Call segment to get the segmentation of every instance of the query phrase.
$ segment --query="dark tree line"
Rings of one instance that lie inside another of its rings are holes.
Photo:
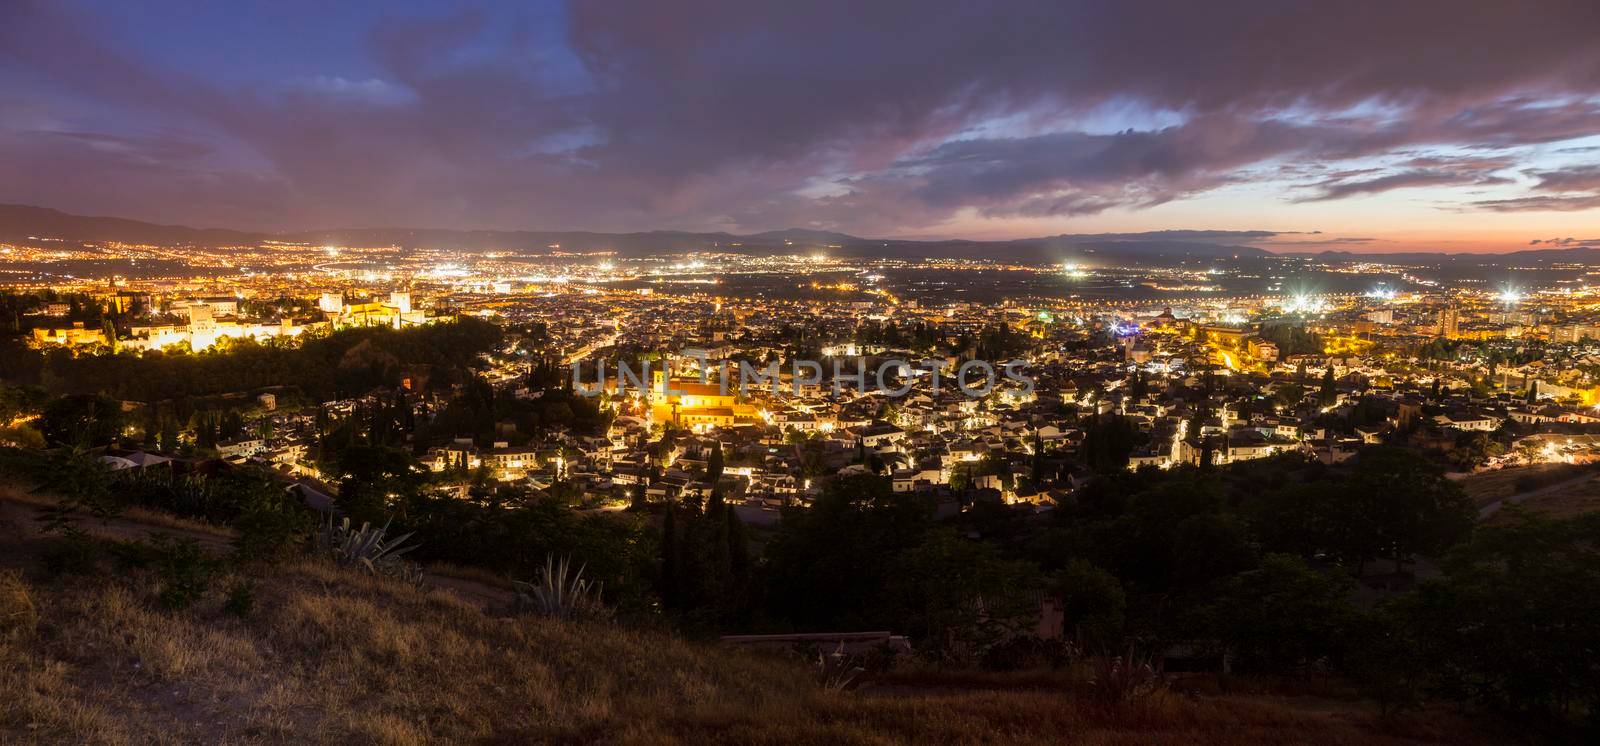
[[[754,600],[752,587],[754,564],[750,552],[746,527],[723,497],[720,490],[714,490],[703,506],[697,498],[669,502],[664,509],[660,544],[661,560],[658,592],[663,608],[677,615],[689,628],[715,630],[736,628],[748,622]]]

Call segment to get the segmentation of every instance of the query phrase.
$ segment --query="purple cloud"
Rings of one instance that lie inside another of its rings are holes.
[[[1518,149],[1600,133],[1600,20],[1589,1],[1552,0],[1535,12],[1493,0],[1336,3],[1046,2],[971,3],[575,0],[555,13],[524,14],[519,4],[428,18],[370,14],[361,65],[278,81],[224,79],[200,66],[164,65],[97,17],[38,0],[16,0],[0,10],[1,79],[13,93],[0,95],[0,166],[29,177],[0,184],[0,200],[199,223],[266,227],[400,224],[453,227],[724,228],[751,230],[799,225],[867,232],[916,232],[965,212],[995,217],[1070,216],[1159,205],[1268,175],[1324,201],[1409,187],[1505,184],[1499,171],[1527,167]],[[1477,209],[1584,209],[1596,190],[1582,173],[1544,168],[1528,197],[1470,202]]]

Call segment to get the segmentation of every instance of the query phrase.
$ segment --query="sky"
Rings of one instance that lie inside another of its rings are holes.
[[[376,226],[610,231],[824,229],[865,236],[990,238],[1181,229],[1268,231],[1268,249],[1497,251],[1600,241],[1600,4],[1591,0],[1341,0],[1118,0],[871,0],[530,0],[506,2],[0,0],[0,201],[198,226],[277,230]]]

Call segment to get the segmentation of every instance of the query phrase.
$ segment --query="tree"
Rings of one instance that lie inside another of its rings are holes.
[[[882,591],[863,612],[881,625],[890,624],[922,643],[919,647],[937,650],[954,643],[970,646],[995,642],[1010,619],[1038,609],[1027,605],[1033,597],[1023,592],[1035,583],[1035,569],[1029,563],[1005,559],[993,545],[961,537],[948,527],[931,527],[920,539],[890,558]]]
[[[668,500],[663,519],[662,538],[660,548],[662,569],[658,589],[663,605],[669,609],[677,608],[681,602],[682,590],[681,570],[683,559],[679,541],[676,500]]]
[[[60,497],[69,514],[79,505],[88,507],[98,515],[110,515],[120,507],[111,489],[112,477],[109,467],[90,451],[80,446],[56,448],[48,452],[42,460],[32,462],[32,475],[39,484],[37,491]]]
[[[702,524],[697,532],[700,545],[698,553],[706,559],[705,572],[700,584],[710,605],[718,605],[718,601],[724,598],[729,587],[732,574],[731,557],[727,533],[728,526],[724,514],[728,508],[719,489],[713,489],[705,508]]]
[[[407,453],[398,449],[376,446],[357,445],[347,448],[339,456],[338,468],[341,476],[337,501],[339,509],[355,523],[366,522],[383,523],[394,507],[410,504],[422,487],[422,474],[414,459]]]
[[[1349,599],[1351,581],[1346,575],[1313,571],[1298,556],[1277,554],[1265,556],[1258,568],[1229,576],[1217,584],[1208,603],[1197,611],[1198,627],[1207,638],[1219,641],[1224,653],[1236,657],[1241,666],[1250,670],[1282,673],[1292,671],[1332,657],[1340,651],[1341,634],[1355,613]]]
[[[875,606],[888,580],[889,565],[899,554],[920,542],[934,522],[932,503],[911,493],[894,493],[887,479],[870,473],[831,477],[825,482],[821,494],[810,507],[786,509],[778,530],[765,549],[768,611],[795,626],[811,628],[859,628],[874,623],[893,622],[877,616]]]
[[[1479,432],[1471,433],[1463,433],[1457,438],[1456,445],[1448,451],[1448,457],[1459,468],[1467,471],[1491,458],[1504,454],[1505,445],[1493,439],[1489,433]]]
[[[1120,582],[1115,576],[1083,559],[1074,559],[1052,576],[1051,587],[1061,598],[1064,623],[1081,650],[1113,650],[1121,646],[1126,598]]]
[[[63,396],[51,402],[44,407],[38,421],[40,433],[51,443],[79,445],[91,447],[107,445],[121,436],[124,420],[120,405],[110,398],[100,395],[83,394]]]
[[[1590,514],[1567,520],[1547,519],[1514,507],[1506,513],[1510,522],[1484,527],[1445,558],[1443,579],[1426,581],[1395,610],[1410,626],[1409,634],[1419,642],[1433,689],[1450,696],[1515,711],[1553,714],[1594,713],[1600,705],[1600,669],[1593,652],[1600,647],[1600,598],[1592,590],[1600,585],[1600,515]]]
[[[1394,560],[1397,572],[1413,554],[1437,555],[1467,535],[1475,522],[1476,511],[1460,486],[1444,477],[1440,469],[1411,451],[1395,447],[1373,446],[1362,450],[1356,467],[1345,493],[1349,498],[1346,554],[1363,565],[1368,559],[1385,558]]]
[[[1125,469],[1135,444],[1135,430],[1127,418],[1112,414],[1092,417],[1086,427],[1083,451],[1086,464],[1097,473],[1106,473]]]
[[[45,438],[38,430],[23,424],[0,426],[0,446],[5,446],[25,449],[36,450],[45,448],[47,444]]]
[[[689,500],[681,512],[676,504],[670,504],[664,521],[662,547],[662,582],[663,604],[674,611],[687,627],[711,630],[725,629],[745,616],[751,565],[745,529],[718,489],[713,491],[702,509]]]
[[[753,564],[748,543],[748,530],[733,508],[729,506],[724,510],[723,517],[725,525],[724,536],[727,543],[730,573],[730,583],[726,591],[734,608],[742,611],[748,604],[748,594],[753,568]]]
[[[1470,532],[1476,512],[1458,485],[1445,478],[1439,468],[1408,449],[1374,445],[1361,451],[1354,467],[1347,472],[1328,470],[1311,479],[1291,482],[1275,489],[1257,490],[1245,499],[1244,510],[1254,531],[1268,551],[1293,553],[1305,558],[1328,557],[1346,564],[1360,576],[1372,559],[1394,560],[1397,570],[1415,554],[1437,556]]]
[[[1314,481],[1297,481],[1274,489],[1262,490],[1246,504],[1245,509],[1254,532],[1267,551],[1295,554],[1307,559],[1330,555],[1337,559],[1356,559],[1343,557],[1349,546],[1348,534],[1356,517],[1349,515],[1352,500],[1347,488],[1336,479],[1330,476]]]
[[[720,478],[724,469],[724,458],[722,446],[719,438],[714,443],[707,462],[707,480],[713,483],[717,482]]]
[[[1425,642],[1417,637],[1418,627],[1409,617],[1410,603],[1415,597],[1406,595],[1397,601],[1385,604],[1364,615],[1356,615],[1344,632],[1347,642],[1343,650],[1340,668],[1353,678],[1362,692],[1376,701],[1385,716],[1420,705],[1435,662],[1424,656]]]
[[[1279,407],[1293,407],[1298,404],[1304,399],[1305,391],[1302,385],[1295,383],[1287,383],[1278,387],[1273,396]]]

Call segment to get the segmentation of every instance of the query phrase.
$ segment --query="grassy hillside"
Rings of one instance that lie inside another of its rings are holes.
[[[912,671],[852,692],[824,691],[805,667],[786,658],[755,655],[606,623],[577,623],[497,614],[445,590],[423,592],[307,558],[260,572],[247,613],[230,610],[227,590],[239,579],[222,577],[193,606],[174,612],[157,601],[161,583],[146,569],[123,569],[103,555],[88,574],[51,576],[44,567],[51,540],[39,536],[29,513],[13,502],[0,515],[0,743],[728,743],[1248,743],[1470,743],[1487,739],[1462,720],[1434,712],[1383,722],[1369,704],[1331,698],[1162,693],[1130,704],[1099,704],[1066,674],[973,675]]]

